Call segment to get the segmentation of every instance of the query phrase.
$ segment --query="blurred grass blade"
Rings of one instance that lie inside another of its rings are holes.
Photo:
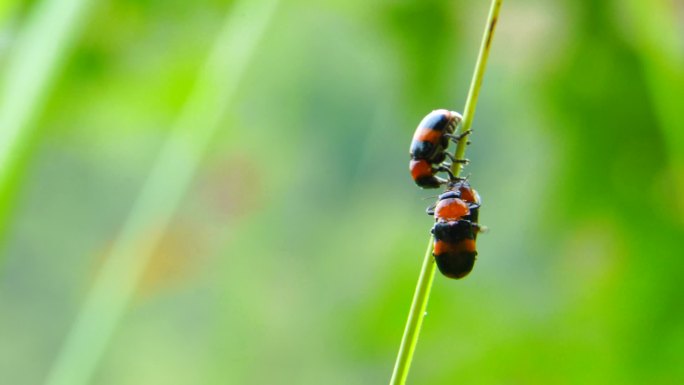
[[[87,383],[92,374],[128,304],[151,253],[171,220],[176,209],[191,183],[193,176],[212,137],[220,127],[220,122],[246,69],[259,40],[275,11],[277,0],[250,1],[243,0],[235,4],[226,21],[222,31],[216,40],[212,52],[200,73],[194,88],[159,156],[110,253],[69,334],[45,382],[50,385],[77,385]]]
[[[0,234],[5,234],[4,228],[8,219],[13,192],[17,189],[16,182],[33,134],[34,121],[42,108],[55,77],[62,65],[73,42],[83,24],[90,0],[45,0],[36,4],[34,9],[12,45],[5,70],[0,81]]]

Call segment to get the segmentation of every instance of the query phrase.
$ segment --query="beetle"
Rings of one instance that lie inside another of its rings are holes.
[[[481,201],[478,193],[464,179],[459,179],[454,182],[450,183],[447,191],[439,196],[437,204],[433,207],[428,208],[428,214],[435,216],[435,224],[431,231],[434,236],[433,256],[440,271],[445,276],[456,279],[462,278],[469,274],[473,267],[477,255],[476,244],[477,234],[483,231],[483,227],[477,223]]]
[[[467,133],[456,136],[452,134],[462,119],[461,115],[457,112],[444,109],[439,109],[431,112],[422,119],[415,131],[409,148],[410,160],[409,168],[413,181],[422,188],[437,188],[455,179],[450,170],[450,165],[443,163],[447,158],[459,162],[468,162],[464,160],[456,160],[447,150],[450,141],[459,142]],[[449,181],[434,175],[439,172],[446,172],[449,176]]]

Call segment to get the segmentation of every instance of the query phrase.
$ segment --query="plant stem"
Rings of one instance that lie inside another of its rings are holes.
[[[390,385],[401,384],[405,383],[409,370],[412,358],[422,325],[435,272],[436,265],[432,257],[433,237],[430,237],[429,243],[427,249],[410,310],[406,326],[399,350],[397,359],[390,383]]]
[[[472,123],[483,79],[494,32],[497,22],[502,0],[492,0],[488,18],[481,44],[479,53],[465,105],[460,133],[468,132],[458,143],[454,153],[456,159],[464,159],[469,133]],[[452,167],[452,173],[458,177],[463,168],[463,164],[458,162],[453,162]]]
[[[389,385],[404,385],[406,381],[421,328],[427,305],[436,267],[432,256],[433,238],[431,236],[410,309],[406,326],[399,350],[393,373]],[[501,5],[502,0],[492,0],[488,18],[465,106],[460,132],[466,132],[470,129],[475,111],[489,53],[492,39]],[[457,159],[464,159],[468,135],[465,135],[458,143],[454,154]],[[452,169],[453,174],[458,177],[462,169],[462,163],[453,162]]]

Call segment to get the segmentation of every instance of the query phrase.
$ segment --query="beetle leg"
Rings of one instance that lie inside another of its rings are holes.
[[[449,134],[445,134],[446,137],[450,139],[454,142],[456,143],[461,142],[459,141],[473,132],[473,131],[474,130],[470,129],[458,135]]]
[[[436,202],[435,204],[433,204],[426,209],[426,213],[431,216],[433,216],[435,211],[436,206]]]
[[[449,176],[449,180],[452,181],[456,179],[455,175],[454,175],[451,170],[451,166],[452,165],[443,163],[443,164],[436,168],[435,171],[438,172],[446,172]]]

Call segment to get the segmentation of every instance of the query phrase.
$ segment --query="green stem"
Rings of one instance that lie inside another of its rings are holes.
[[[436,266],[432,258],[433,238],[430,237],[424,260],[413,299],[404,333],[392,377],[389,385],[404,384],[409,371],[410,366],[423,321],[434,276]]]
[[[493,0],[491,6],[486,26],[484,32],[479,53],[466,101],[460,132],[468,132],[458,143],[454,153],[456,159],[464,159],[467,142],[475,111],[491,46],[492,39],[497,22],[502,0]],[[452,165],[452,172],[455,176],[459,176],[464,164],[455,161]]]
[[[403,385],[406,381],[426,310],[436,266],[432,257],[433,239],[431,236],[410,309],[406,326],[399,350],[393,373],[389,385]],[[476,65],[466,102],[460,132],[465,132],[470,129],[475,111],[489,53],[492,39],[501,5],[502,0],[492,0],[491,6]],[[467,134],[459,142],[455,151],[455,159],[464,159],[467,140]],[[455,161],[452,166],[453,174],[459,176],[463,165]]]

